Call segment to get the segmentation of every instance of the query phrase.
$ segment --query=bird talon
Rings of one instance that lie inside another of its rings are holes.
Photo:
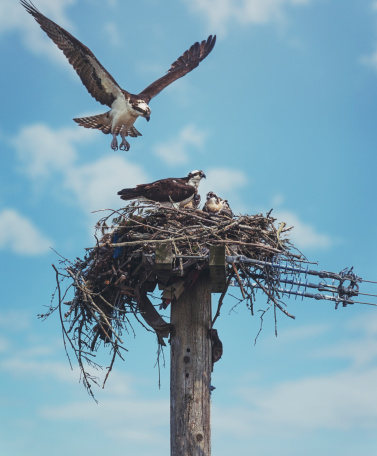
[[[128,152],[130,148],[130,145],[126,139],[124,138],[122,138],[122,141],[120,145],[120,150]]]
[[[117,151],[118,149],[118,142],[115,136],[113,136],[113,141],[112,139],[111,146],[112,150]]]

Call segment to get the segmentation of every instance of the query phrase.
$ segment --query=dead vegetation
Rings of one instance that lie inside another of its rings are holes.
[[[104,384],[117,356],[121,357],[125,349],[123,336],[133,332],[132,321],[137,320],[145,329],[155,331],[160,348],[172,329],[160,312],[181,295],[186,288],[192,286],[200,274],[209,274],[209,253],[212,246],[224,246],[226,259],[225,272],[222,289],[213,323],[219,317],[224,298],[230,285],[234,284],[241,289],[235,304],[245,303],[254,315],[255,288],[264,291],[266,305],[262,310],[262,319],[265,312],[272,307],[275,312],[279,310],[291,317],[287,311],[278,291],[279,275],[274,268],[269,268],[267,264],[277,258],[292,264],[300,263],[302,256],[294,249],[287,236],[288,229],[283,222],[278,226],[271,214],[243,215],[230,217],[223,215],[211,215],[195,209],[176,210],[132,203],[119,211],[107,210],[97,225],[96,246],[87,249],[84,258],[73,261],[61,258],[59,269],[55,267],[57,284],[56,299],[42,319],[59,310],[65,343],[70,345],[76,356],[82,373],[84,385],[92,395],[90,383],[97,380],[87,372],[86,364],[97,367],[94,357],[102,341],[110,345],[112,356],[105,379]],[[264,267],[256,264],[245,263],[242,258],[258,260],[266,263]]]

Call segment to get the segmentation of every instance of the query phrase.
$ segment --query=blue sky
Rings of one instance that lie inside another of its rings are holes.
[[[54,274],[51,264],[59,261],[51,246],[70,260],[83,255],[83,248],[93,244],[93,226],[98,216],[90,211],[121,206],[116,193],[120,188],[171,176],[183,176],[193,169],[203,169],[208,175],[200,190],[202,196],[211,189],[229,200],[234,212],[254,214],[272,209],[277,219],[293,226],[292,240],[319,268],[337,272],[349,265],[364,279],[377,280],[376,213],[374,199],[376,193],[377,95],[377,2],[370,0],[141,0],[137,2],[110,0],[34,0],[37,7],[87,45],[123,88],[137,94],[167,70],[172,62],[193,43],[215,33],[219,37],[213,52],[196,70],[167,88],[151,102],[151,122],[140,119],[135,123],[143,137],[131,140],[130,152],[111,152],[109,136],[78,127],[71,118],[103,112],[105,108],[92,99],[66,60],[16,0],[0,0],[0,37],[2,100],[0,123],[0,242],[2,296],[0,318],[0,446],[4,455],[81,454],[82,450],[97,456],[106,452],[162,456],[169,452],[169,368],[162,369],[162,388],[158,389],[155,337],[135,325],[137,337],[126,337],[127,361],[117,364],[104,390],[95,391],[98,405],[84,392],[76,370],[71,371],[64,351],[57,317],[42,323],[36,317],[49,304],[54,287]],[[374,456],[377,443],[377,313],[374,307],[356,305],[335,311],[331,302],[286,300],[295,321],[280,317],[276,339],[272,315],[266,321],[256,347],[254,343],[260,321],[239,307],[231,313],[234,300],[227,298],[217,329],[224,344],[224,358],[216,364],[212,382],[216,387],[212,397],[213,455],[355,455]],[[256,307],[264,308],[264,297],[259,294]],[[106,349],[100,356],[106,366]],[[374,293],[372,285],[361,290]]]

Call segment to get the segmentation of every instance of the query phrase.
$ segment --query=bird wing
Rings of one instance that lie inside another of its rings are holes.
[[[20,2],[31,15],[33,16],[40,26],[64,54],[79,76],[82,82],[92,96],[99,102],[110,107],[115,99],[123,93],[127,96],[129,92],[123,91],[114,79],[101,64],[90,50],[90,49],[74,37],[64,29],[42,14],[32,3],[25,0],[20,0]]]
[[[176,80],[182,77],[197,67],[202,60],[205,59],[212,50],[216,41],[216,35],[210,35],[207,40],[203,40],[201,43],[197,42],[194,44],[179,57],[171,66],[167,73],[162,77],[155,81],[142,91],[139,95],[147,100],[147,103],[166,87]]]
[[[196,189],[191,185],[187,184],[183,179],[164,179],[148,184],[140,185],[136,187],[145,198],[150,199],[154,201],[161,202],[170,202],[170,197],[173,202],[180,202],[192,196],[196,193]]]

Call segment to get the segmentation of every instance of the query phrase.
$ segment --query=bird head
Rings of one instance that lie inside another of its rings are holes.
[[[196,188],[198,188],[198,186],[202,178],[206,178],[206,176],[203,171],[199,170],[195,170],[191,172],[190,172],[187,177],[188,177],[188,183],[189,185],[193,185]]]
[[[151,110],[146,101],[141,99],[137,99],[131,102],[131,106],[137,116],[141,116],[145,118],[148,122],[150,119]]]
[[[216,203],[218,198],[217,195],[213,192],[211,191],[207,193],[206,197],[207,201],[210,201],[211,200],[215,202],[216,200]]]

